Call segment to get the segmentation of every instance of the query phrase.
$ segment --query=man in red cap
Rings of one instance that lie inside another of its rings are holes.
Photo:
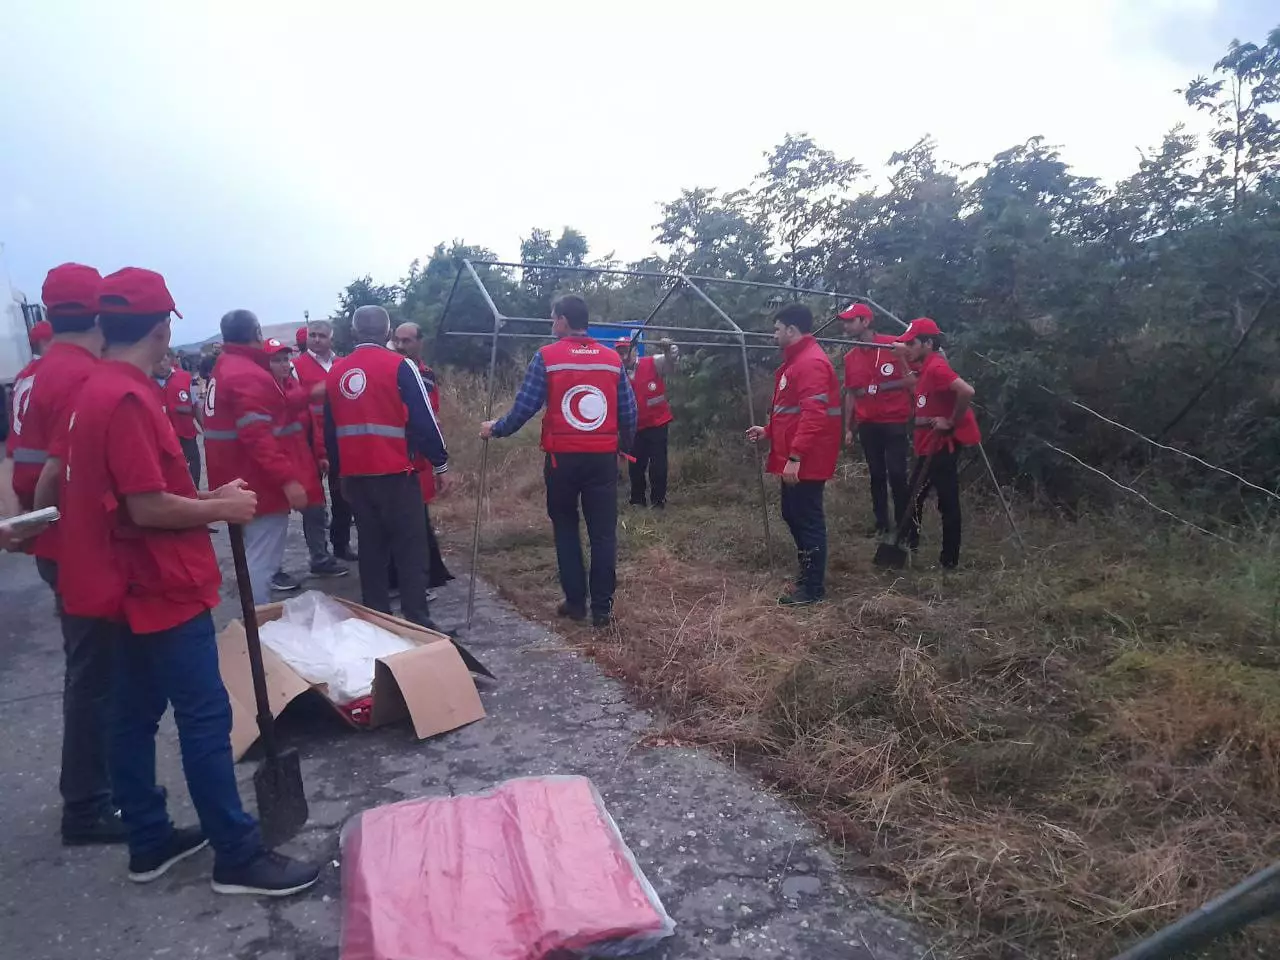
[[[272,375],[258,319],[250,310],[233,310],[221,318],[224,347],[216,362],[205,397],[204,430],[209,487],[214,488],[242,478],[258,496],[258,515],[243,529],[254,602],[261,605],[270,601],[273,580],[282,567],[290,510],[304,510],[308,501],[302,470],[279,434],[287,422],[284,394]],[[291,578],[287,582],[275,579],[275,589],[296,591],[301,586]]]
[[[635,345],[630,338],[624,337],[616,342],[615,348],[623,362],[636,398],[638,418],[636,435],[630,453],[634,459],[629,463],[630,504],[664,509],[666,504],[668,469],[668,439],[669,425],[674,419],[666,397],[665,376],[675,370],[679,355],[678,347],[667,338],[658,340],[659,352],[654,356],[638,357]],[[649,487],[646,492],[646,473]]]
[[[54,589],[64,642],[63,737],[60,789],[63,798],[62,839],[68,845],[123,842],[126,834],[112,802],[107,753],[110,682],[115,630],[101,619],[76,615],[65,608],[58,584],[60,555],[80,549],[63,521],[52,525],[31,544],[40,576]],[[68,262],[50,270],[44,282],[42,296],[54,337],[14,405],[14,489],[23,510],[57,504],[63,471],[58,455],[76,399],[85,382],[99,365],[103,342],[96,320],[101,277],[95,268]]]
[[[872,333],[873,316],[870,306],[855,302],[839,314],[846,335],[855,340],[886,344],[885,350],[852,347],[844,355],[844,443],[853,448],[855,435],[867,460],[876,535],[885,535],[895,528],[906,514],[909,491],[907,476],[908,431],[912,412],[912,380],[902,362],[893,352],[894,337]],[[891,525],[888,500],[890,488],[893,496],[893,520]]]
[[[107,356],[82,389],[66,434],[67,467],[62,522],[76,539],[60,565],[59,582],[68,609],[80,616],[120,624],[114,675],[114,714],[110,726],[113,782],[130,843],[129,879],[148,883],[209,844],[215,851],[212,885],[216,892],[283,896],[308,888],[318,879],[318,869],[264,850],[256,822],[242,808],[232,759],[230,702],[220,676],[212,609],[218,604],[221,577],[206,525],[216,522],[244,524],[253,519],[258,498],[239,478],[204,495],[198,494],[176,436],[149,376],[168,349],[173,300],[160,274],[129,266],[103,279],[98,303]],[[201,828],[175,828],[167,812],[165,791],[156,784],[156,727],[171,704],[178,732],[184,773]]]
[[[326,541],[327,520],[321,476],[328,470],[323,437],[323,425],[315,423],[310,397],[294,375],[291,348],[277,339],[271,338],[264,342],[264,351],[268,357],[272,374],[284,395],[286,423],[277,432],[294,459],[307,494],[307,504],[301,512],[304,537],[310,556],[310,575],[314,577],[334,578],[348,575],[348,568],[330,555]],[[277,571],[272,584],[280,584],[292,579],[282,571]]]
[[[153,375],[161,391],[163,407],[170,419],[183,450],[194,484],[199,487],[202,467],[200,449],[197,440],[198,426],[191,374],[176,364],[177,357],[175,352],[171,350],[166,352],[153,371]]]
[[[783,352],[783,361],[775,375],[775,385],[768,426],[751,426],[746,433],[751,442],[769,441],[770,447],[766,469],[781,478],[782,515],[796,543],[799,569],[793,590],[778,599],[784,605],[812,604],[824,600],[827,539],[823,501],[825,484],[834,474],[840,448],[839,382],[830,359],[812,334],[813,316],[807,305],[791,303],[775,315],[775,337]]]
[[[971,406],[974,389],[955,373],[942,353],[944,342],[941,331],[931,318],[917,318],[898,339],[896,348],[905,360],[918,369],[914,391],[916,407],[914,445],[916,457],[911,480],[913,485],[924,471],[924,479],[911,513],[908,542],[914,551],[918,546],[920,511],[931,490],[936,490],[942,528],[941,567],[951,570],[958,565],[961,540],[961,513],[957,465],[957,447],[979,444],[981,437]]]

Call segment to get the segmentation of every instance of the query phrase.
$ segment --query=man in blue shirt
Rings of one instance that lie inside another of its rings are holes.
[[[585,301],[575,294],[559,298],[552,307],[553,332],[558,341],[540,349],[529,365],[511,411],[498,420],[482,423],[481,437],[509,437],[546,406],[541,428],[548,513],[553,525],[560,579],[565,598],[557,614],[577,621],[586,619],[589,587],[593,626],[609,625],[616,583],[617,457],[631,446],[637,423],[636,399],[617,352],[594,341],[587,333],[589,314]],[[592,553],[589,583],[579,534],[579,502],[585,520]]]

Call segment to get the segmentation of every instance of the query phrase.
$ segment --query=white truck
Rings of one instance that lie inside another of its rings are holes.
[[[44,318],[43,306],[29,303],[21,292],[13,288],[0,288],[0,388],[10,388],[17,375],[32,358],[28,336],[31,327]]]

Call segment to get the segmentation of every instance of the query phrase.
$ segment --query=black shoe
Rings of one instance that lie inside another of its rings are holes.
[[[128,876],[131,881],[137,883],[146,883],[156,880],[177,863],[193,855],[208,845],[208,841],[199,828],[182,828],[173,830],[165,844],[155,852],[144,856],[130,856],[128,868]]]
[[[263,850],[257,857],[245,864],[231,868],[215,866],[211,885],[215,892],[223,894],[245,894],[278,897],[293,895],[309,888],[317,882],[320,868],[293,859],[276,852]]]
[[[557,616],[578,622],[585,621],[586,617],[586,612],[585,608],[572,606],[567,601],[559,605],[556,610]]]
[[[818,597],[803,591],[797,591],[784,595],[778,598],[778,604],[784,606],[797,606],[810,605],[822,602],[823,597]]]
[[[67,846],[105,845],[126,843],[128,838],[127,831],[117,811],[111,811],[100,816],[91,822],[71,828],[64,826],[62,830],[62,845]]]
[[[270,590],[281,593],[295,592],[301,590],[301,583],[293,577],[282,571],[279,571],[271,577]]]
[[[326,557],[323,561],[310,565],[310,576],[320,578],[337,578],[349,575],[349,568],[333,557]]]
[[[337,559],[349,563],[353,563],[358,562],[358,555],[349,547],[345,547],[339,548],[335,546],[333,550],[333,556]]]
[[[592,625],[593,629],[604,629],[614,625],[614,619],[611,613],[592,613]]]

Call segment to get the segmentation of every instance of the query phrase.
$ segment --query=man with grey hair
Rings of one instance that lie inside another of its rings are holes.
[[[418,369],[411,361],[385,346],[390,334],[390,317],[382,306],[361,306],[353,314],[352,327],[357,346],[351,355],[335,362],[327,379],[326,433],[331,463],[341,463],[341,483],[351,506],[360,540],[359,570],[364,605],[390,614],[389,567],[393,559],[399,574],[402,616],[423,626],[432,627],[427,598],[427,534],[421,491],[413,463],[418,454],[431,462],[440,493],[447,489],[448,452]]]
[[[311,415],[317,423],[323,422],[324,410],[322,391],[317,391],[317,386],[324,384],[336,359],[332,345],[332,325],[328,320],[308,320],[306,331],[306,345],[294,360],[294,370],[304,390],[312,394]],[[334,557],[347,562],[356,562],[357,556],[350,548],[350,537],[352,522],[351,510],[336,479],[340,474],[340,465],[336,460],[329,459],[328,479],[332,516],[328,531]],[[313,563],[327,564],[327,560],[313,554]],[[314,523],[318,516],[313,516]]]

